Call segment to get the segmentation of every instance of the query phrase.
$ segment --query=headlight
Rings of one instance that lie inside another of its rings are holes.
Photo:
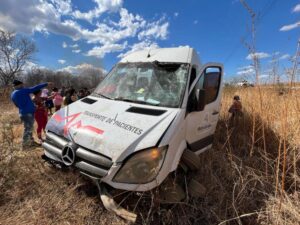
[[[113,181],[123,183],[130,183],[134,184],[143,183],[147,183],[153,180],[157,175],[163,163],[167,148],[168,147],[163,147],[159,148],[152,148],[140,151],[135,154],[128,159],[117,173],[113,180]]]

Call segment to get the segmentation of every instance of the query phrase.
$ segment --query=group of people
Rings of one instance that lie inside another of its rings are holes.
[[[81,98],[85,97],[90,94],[87,88],[79,89],[78,94],[74,88],[67,88],[63,87],[59,89],[53,86],[53,83],[49,82],[40,84],[36,86],[28,88],[25,88],[23,82],[18,80],[14,80],[13,83],[14,90],[11,95],[11,99],[16,106],[19,110],[20,118],[24,125],[23,142],[23,149],[35,146],[39,146],[42,141],[42,132],[44,132],[48,119],[48,115],[52,115],[52,110],[58,111],[63,105],[65,106],[70,104]],[[36,121],[37,125],[37,135],[40,143],[35,142],[32,135],[34,120]]]

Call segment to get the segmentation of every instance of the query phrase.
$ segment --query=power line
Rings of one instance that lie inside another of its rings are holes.
[[[259,25],[263,19],[275,5],[276,4],[278,0],[271,0],[269,5],[268,3],[263,7],[262,12],[263,13],[258,13],[258,16],[256,18],[256,25]],[[224,64],[229,61],[230,58],[235,54],[237,50],[239,50],[242,46],[240,42],[238,42],[234,47],[233,49],[225,59],[224,62]],[[242,40],[246,40],[249,36],[251,33],[250,31],[246,31],[245,35],[242,36]],[[249,8],[251,11],[251,13],[253,17],[254,13],[251,8]],[[248,4],[247,7],[248,9]]]

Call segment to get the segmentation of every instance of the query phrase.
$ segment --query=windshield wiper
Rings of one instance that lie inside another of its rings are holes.
[[[99,93],[95,93],[95,94],[100,96],[104,98],[112,100],[113,98],[107,96]]]

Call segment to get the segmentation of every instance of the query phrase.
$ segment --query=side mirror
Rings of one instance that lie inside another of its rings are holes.
[[[198,94],[198,98],[197,111],[203,111],[205,107],[206,103],[206,93],[205,89],[200,89]]]

